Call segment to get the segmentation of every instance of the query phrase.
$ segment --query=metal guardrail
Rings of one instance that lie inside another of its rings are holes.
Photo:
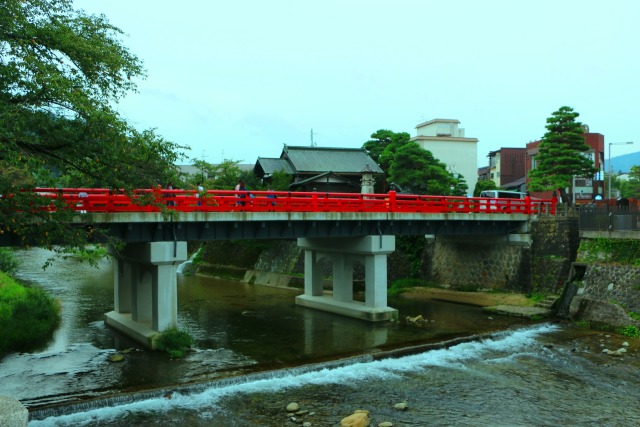
[[[587,231],[640,231],[640,209],[636,206],[606,206],[586,205],[580,207],[578,212],[579,224],[579,229]]]

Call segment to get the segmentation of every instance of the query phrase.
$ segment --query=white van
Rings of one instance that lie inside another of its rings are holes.
[[[512,199],[516,199],[520,200],[526,198],[526,193],[522,192],[499,190],[485,190],[480,193],[480,198]],[[500,204],[505,205],[510,202],[497,200],[495,201],[489,201],[490,206],[489,210],[499,210],[496,204]],[[487,200],[481,201],[480,210],[487,210]],[[522,210],[526,209],[523,201],[521,206],[514,207],[512,203],[512,209]],[[506,206],[502,206],[501,210],[506,210]]]
[[[480,193],[480,197],[487,198],[498,198],[519,199],[523,199],[526,197],[526,193],[522,192],[511,191],[499,190],[485,190]]]

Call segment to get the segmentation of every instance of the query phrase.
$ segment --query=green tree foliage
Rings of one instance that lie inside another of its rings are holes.
[[[242,179],[243,172],[239,166],[239,161],[225,159],[222,163],[212,166],[212,173],[214,188],[218,189],[233,190],[237,184],[239,179]]]
[[[364,143],[363,146],[368,152],[371,158],[385,171],[389,170],[391,161],[392,161],[397,149],[410,141],[410,137],[409,133],[403,132],[396,133],[389,130],[382,129],[375,132],[371,135],[372,139]]]
[[[629,180],[627,181],[617,180],[619,188],[623,197],[631,198],[640,199],[640,166],[632,166],[629,172]]]
[[[192,164],[199,172],[193,175],[189,175],[184,178],[184,187],[188,189],[196,189],[199,184],[203,186],[206,189],[211,189],[215,188],[215,181],[214,179],[216,172],[215,166],[205,161],[197,159],[193,159]]]
[[[367,151],[370,156],[381,168],[385,172],[386,176],[376,176],[376,182],[375,187],[377,192],[386,192],[390,189],[390,185],[387,181],[389,170],[397,149],[410,141],[410,135],[405,132],[401,132],[397,133],[389,130],[381,129],[371,134],[371,139],[363,144],[363,148]]]
[[[495,182],[491,180],[478,180],[474,189],[473,194],[474,197],[479,197],[480,193],[483,191],[488,190],[492,190],[497,189]]]
[[[461,174],[454,174],[453,177],[454,181],[452,187],[451,185],[451,190],[450,195],[455,196],[466,196],[468,193],[468,185],[463,175]]]
[[[289,186],[293,181],[293,177],[282,170],[273,173],[271,177],[270,185],[274,191],[289,191]]]
[[[592,177],[597,171],[590,159],[584,155],[590,148],[585,142],[583,134],[582,124],[575,119],[580,115],[569,107],[563,106],[548,119],[546,127],[547,131],[539,145],[539,153],[536,157],[537,168],[530,172],[529,190],[536,191],[559,190],[562,200],[566,203],[571,204],[572,194],[566,190],[571,188],[573,177]]]
[[[136,89],[135,79],[144,77],[142,62],[121,44],[122,31],[109,23],[105,16],[94,16],[75,9],[71,0],[4,0],[0,5],[0,163],[3,173],[0,178],[0,225],[2,232],[12,232],[23,238],[37,237],[37,244],[49,246],[57,239],[72,245],[80,245],[87,239],[84,230],[71,229],[65,225],[72,214],[61,209],[54,214],[39,210],[39,206],[48,205],[50,201],[19,190],[27,187],[57,185],[96,186],[128,190],[138,187],[150,187],[157,182],[175,180],[177,172],[174,166],[180,146],[165,140],[151,130],[137,131],[114,109],[121,98]]]
[[[398,185],[406,192],[417,194],[446,195],[450,195],[453,187],[454,190],[459,183],[446,169],[446,165],[434,157],[430,151],[422,149],[416,142],[409,142],[397,149],[389,170],[389,179],[393,182]]]

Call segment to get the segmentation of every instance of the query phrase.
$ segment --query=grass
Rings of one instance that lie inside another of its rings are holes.
[[[547,296],[547,294],[539,292],[533,292],[526,295],[527,298],[530,299],[533,304],[543,301]]]
[[[406,278],[404,279],[400,279],[393,281],[388,291],[388,295],[394,296],[398,295],[406,291],[411,288],[416,287],[433,287],[433,285],[429,282],[419,279]]]

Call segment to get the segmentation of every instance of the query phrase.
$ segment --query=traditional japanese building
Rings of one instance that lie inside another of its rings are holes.
[[[301,191],[342,192],[360,192],[363,173],[376,175],[385,173],[381,169],[363,148],[347,148],[300,146],[289,146],[285,145],[279,158],[271,158],[259,157],[254,167],[254,174],[265,182],[269,182],[274,173],[281,171],[288,175],[293,176],[293,182],[290,186],[290,190]]]

